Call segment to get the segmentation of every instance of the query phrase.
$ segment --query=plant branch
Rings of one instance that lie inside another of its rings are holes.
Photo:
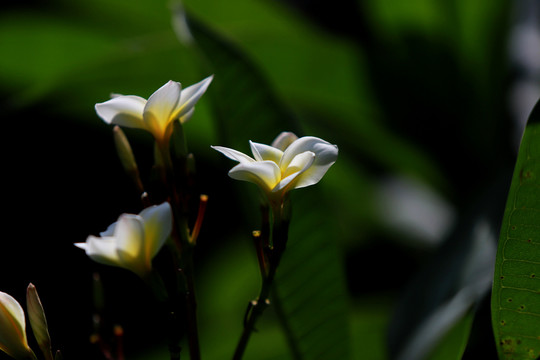
[[[263,228],[267,231],[254,233],[259,262],[264,261],[260,265],[262,280],[261,290],[257,299],[251,302],[246,314],[246,318],[243,331],[234,353],[233,360],[240,360],[243,356],[252,333],[256,330],[255,327],[257,321],[268,306],[270,306],[270,297],[276,272],[287,243],[288,238],[289,214],[284,214],[284,202],[272,207],[272,220],[271,241],[269,246],[268,237],[268,224],[269,214],[266,208],[263,207]],[[265,255],[261,249],[267,250]]]

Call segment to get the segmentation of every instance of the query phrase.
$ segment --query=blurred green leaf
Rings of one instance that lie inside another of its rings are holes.
[[[364,296],[355,303],[350,317],[351,321],[351,333],[354,340],[352,343],[354,359],[384,360],[388,359],[388,353],[386,341],[386,331],[393,304],[389,296],[374,295],[376,296]]]
[[[407,288],[397,306],[389,328],[389,344],[391,359],[408,360],[431,359],[430,353],[438,360],[440,355],[444,358],[459,359],[463,352],[476,308],[487,293],[491,284],[496,249],[495,234],[498,227],[502,205],[497,203],[498,198],[494,195],[503,184],[497,184],[493,188],[489,188],[478,201],[476,208],[465,214],[447,239],[421,271],[417,273]],[[460,336],[456,335],[455,329],[459,329]]]
[[[62,79],[77,71],[81,71],[90,64],[104,61],[107,55],[115,52],[115,43],[102,34],[96,32],[92,29],[85,28],[61,18],[36,14],[13,14],[2,16],[0,23],[0,51],[3,55],[0,59],[0,78],[4,83],[17,91],[15,94],[8,94],[13,98],[17,95],[17,102],[26,102],[46,94]]]
[[[363,3],[364,9],[369,11],[372,16],[368,19],[372,26],[376,28],[378,33],[393,39],[400,37],[403,30],[421,32],[431,37],[438,37],[448,29],[451,20],[448,16],[448,1],[415,0],[404,3],[398,0],[381,0],[379,1],[366,1]]]
[[[239,236],[235,239],[222,239],[230,245],[206,258],[204,262],[200,264],[201,274],[198,280],[198,301],[201,335],[201,349],[203,359],[213,359],[217,360],[232,358],[236,345],[242,332],[243,318],[248,302],[256,297],[260,286],[260,282],[254,249],[249,239]],[[257,331],[252,338],[244,358],[247,360],[270,359],[284,359],[288,351],[280,328],[270,307],[269,313],[265,313],[257,327]]]
[[[493,285],[492,300],[492,319],[496,343],[500,359],[535,359],[540,356],[540,288],[539,284],[540,270],[540,230],[539,223],[540,195],[540,117],[540,102],[538,102],[530,115],[523,137],[517,159],[500,234]]]
[[[254,141],[269,142],[282,131],[291,131],[299,133],[299,128],[292,114],[280,101],[266,79],[254,63],[239,49],[205,25],[195,19],[189,18],[190,30],[200,51],[201,57],[209,72],[216,74],[212,85],[215,89],[212,98],[215,109],[219,135],[226,146],[244,147],[251,138],[246,138],[246,134],[252,137]]]
[[[458,360],[462,359],[469,337],[474,317],[474,311],[471,310],[456,323],[448,332],[444,338],[436,347],[428,357],[431,360]]]
[[[295,358],[308,359],[347,359],[351,358],[349,311],[348,296],[344,279],[343,259],[338,249],[336,238],[340,236],[335,227],[328,223],[329,214],[323,204],[329,200],[322,196],[310,196],[308,189],[300,189],[293,199],[294,209],[288,245],[276,278],[276,295],[279,299],[279,306],[284,316],[282,320],[287,333],[291,349],[299,355]]]

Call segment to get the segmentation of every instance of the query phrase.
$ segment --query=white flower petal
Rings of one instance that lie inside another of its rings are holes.
[[[26,327],[24,311],[18,302],[13,297],[6,293],[0,291],[0,349],[15,359],[35,359],[35,356],[28,345],[25,329]]]
[[[299,188],[308,186],[318,183],[330,167],[334,164],[337,159],[338,153],[338,147],[316,137],[302,137],[291,144],[285,151],[280,164],[281,169],[285,172],[295,157],[297,155],[306,151],[311,151],[316,155],[313,164],[307,169],[299,175],[294,184],[294,188]]]
[[[144,108],[147,102],[145,99],[138,96],[128,95],[130,96],[117,96],[105,102],[96,104],[95,109],[99,117],[101,117],[106,123],[119,125],[134,128],[146,129],[146,126],[143,121],[143,114]]]
[[[229,171],[229,176],[234,179],[248,181],[256,184],[264,190],[264,191],[269,192],[278,184],[281,178],[281,171],[275,162],[271,161],[262,161],[258,162],[248,162],[240,163]]]
[[[101,238],[93,236],[89,236],[86,241],[86,243],[77,243],[74,245],[84,250],[85,250],[86,254],[93,260],[99,263],[107,265],[116,266],[122,266],[118,263],[120,262],[116,249],[116,239],[112,237],[103,237]]]
[[[299,176],[301,174],[311,167],[315,159],[315,154],[309,150],[305,152],[297,155],[291,162],[286,170],[284,174],[282,174],[282,179],[278,185],[273,191],[276,192],[286,188],[291,184],[293,184],[293,180],[296,180]]]
[[[237,161],[241,163],[245,163],[254,162],[255,160],[245,154],[233,149],[225,147],[219,146],[211,146],[211,148],[220,152],[229,158],[233,160]]]
[[[256,161],[260,161],[269,160],[279,164],[283,153],[282,151],[274,147],[268,145],[257,143],[250,141],[251,149]]]
[[[192,110],[195,104],[206,91],[213,79],[213,74],[201,81],[186,88],[181,91],[180,101],[177,107],[174,112],[174,119],[181,117],[182,122],[188,121],[189,117],[186,118],[185,115]]]
[[[129,266],[136,265],[136,267],[142,264],[146,265],[146,258],[144,249],[145,235],[143,219],[139,215],[123,214],[120,217],[117,223],[114,236],[116,239],[117,253],[120,260],[123,264]]]
[[[313,164],[316,156],[314,152],[310,151],[307,151],[300,154],[296,155],[290,163],[286,170],[282,175],[284,177],[290,176],[292,174],[305,171],[308,168]]]
[[[109,225],[105,231],[99,233],[101,237],[112,236],[114,235],[114,231],[116,227],[117,223],[117,222],[112,223],[114,224]]]
[[[144,222],[145,238],[145,252],[150,262],[164,244],[171,233],[172,229],[172,211],[169,202],[165,202],[158,206],[152,206],[145,209],[139,214],[142,218]]]
[[[338,149],[332,145],[332,146],[327,148],[325,152],[320,152],[316,157],[314,163],[307,169],[299,175],[295,183],[294,188],[300,188],[309,186],[318,183],[332,165],[335,163],[337,155]]]
[[[174,119],[172,116],[178,105],[180,100],[181,86],[178,82],[173,81],[169,81],[153,93],[148,100],[144,109],[143,115],[144,121],[151,132],[157,137],[162,137],[170,121]]]
[[[191,109],[181,116],[180,115],[179,119],[182,124],[186,123],[191,118],[194,113],[195,107],[192,107]]]
[[[286,148],[291,144],[299,138],[293,133],[291,132],[282,132],[275,138],[271,145],[271,146],[281,150],[281,151],[285,151]]]

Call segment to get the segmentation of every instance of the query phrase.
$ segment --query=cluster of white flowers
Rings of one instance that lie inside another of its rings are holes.
[[[231,178],[256,183],[272,204],[280,203],[288,191],[316,184],[336,161],[338,153],[338,147],[319,138],[308,136],[299,138],[291,132],[283,132],[269,145],[249,141],[253,158],[233,149],[220,146],[211,147],[239,163],[228,172]],[[146,278],[152,270],[152,261],[170,236],[173,228],[173,215],[171,204],[165,202],[159,205],[148,206],[138,214],[123,214],[98,237],[91,235],[84,242],[74,244],[84,250],[91,259],[99,263],[123,268],[131,271],[142,278]],[[177,119],[183,124],[193,115],[195,104],[206,91],[213,78],[212,76],[182,90],[181,83],[169,81],[150,96],[147,100],[138,96],[115,95],[108,101],[95,105],[96,112],[106,123],[145,130],[151,133],[158,145],[167,148],[173,131],[173,124]],[[0,350],[17,359],[37,359],[27,342],[24,311],[16,300],[8,294],[0,292]],[[29,288],[29,313],[36,338],[48,339],[44,314],[35,289],[32,284]],[[45,349],[46,357],[49,357],[50,350]]]

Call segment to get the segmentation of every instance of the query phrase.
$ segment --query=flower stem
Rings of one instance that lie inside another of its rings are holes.
[[[190,360],[200,360],[200,351],[196,310],[196,301],[194,279],[194,267],[193,256],[195,244],[191,242],[191,237],[187,220],[187,201],[184,194],[180,192],[178,188],[172,161],[168,144],[158,144],[164,167],[164,179],[169,195],[175,225],[172,236],[176,245],[177,252],[180,268],[185,284],[185,309],[187,333],[190,356]],[[171,359],[173,359],[173,353],[171,350]]]
[[[267,243],[267,235],[258,235],[255,240],[260,240],[259,249],[261,246],[266,247],[268,257],[268,261],[261,265],[262,283],[260,292],[258,298],[250,303],[246,315],[243,332],[234,353],[233,360],[241,360],[244,354],[251,335],[255,330],[255,326],[258,319],[270,304],[270,297],[276,272],[288,239],[288,228],[289,224],[288,215],[283,213],[283,202],[276,206],[272,206],[272,216],[273,216],[271,237],[272,239],[270,247]],[[263,207],[263,228],[267,228],[268,213]],[[266,259],[259,259],[259,261]]]
[[[242,359],[252,332],[255,330],[255,324],[264,311],[270,304],[269,297],[272,285],[273,279],[268,277],[263,282],[258,299],[251,302],[250,310],[249,308],[248,311],[247,317],[242,334],[234,354],[233,360],[238,360]]]
[[[200,353],[199,340],[198,333],[197,314],[196,310],[197,306],[196,301],[194,280],[193,271],[193,257],[191,256],[187,259],[187,263],[184,269],[184,273],[186,277],[187,288],[186,299],[186,305],[188,333],[188,339],[190,355],[190,360],[200,360]]]

